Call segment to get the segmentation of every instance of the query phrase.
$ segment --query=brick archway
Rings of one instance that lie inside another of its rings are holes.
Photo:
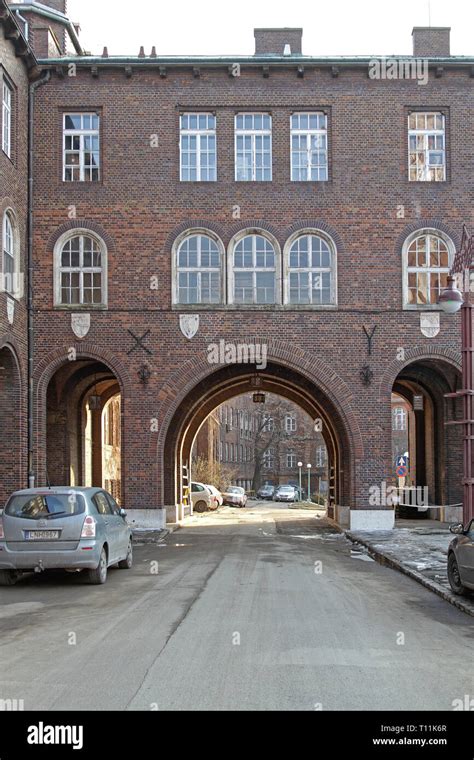
[[[76,351],[74,360],[68,360],[68,349],[64,348],[53,353],[38,363],[36,368],[35,385],[35,453],[36,474],[39,481],[44,481],[46,476],[46,457],[48,438],[48,406],[51,397],[49,391],[52,380],[69,367],[77,370],[75,374],[65,378],[64,388],[71,387],[70,400],[77,405],[78,419],[81,414],[84,394],[94,383],[100,384],[106,378],[115,383],[113,393],[118,387],[124,407],[132,392],[132,383],[127,369],[111,352],[97,349],[95,345],[84,343],[72,347]],[[108,387],[103,393],[105,398],[109,397]],[[123,422],[121,423],[122,441],[124,438]],[[122,461],[125,453],[122,449]]]
[[[2,432],[0,438],[0,460],[2,467],[2,476],[0,484],[0,504],[4,505],[11,492],[25,486],[25,460],[24,401],[23,397],[20,366],[17,353],[11,342],[0,340],[0,428]]]
[[[322,417],[326,439],[336,471],[338,503],[349,506],[355,498],[355,464],[363,455],[362,437],[352,409],[352,393],[342,379],[317,358],[310,358],[299,348],[280,342],[276,342],[268,346],[268,367],[258,373],[262,379],[262,389],[293,401],[314,418]],[[193,360],[187,363],[180,374],[169,379],[162,388],[163,400],[158,411],[161,424],[158,436],[158,468],[163,472],[161,502],[171,506],[179,496],[178,469],[182,457],[188,456],[194,437],[205,418],[212,410],[229,398],[252,390],[250,380],[256,373],[253,365],[228,365],[217,369],[202,361]],[[247,337],[246,342],[253,343]]]

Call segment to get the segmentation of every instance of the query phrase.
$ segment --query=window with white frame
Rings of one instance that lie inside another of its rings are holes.
[[[233,302],[243,304],[272,304],[276,302],[276,255],[274,247],[271,242],[261,235],[253,234],[244,236],[235,246],[233,253]]]
[[[273,432],[275,428],[274,419],[270,416],[264,415],[263,419],[262,430],[266,432]]]
[[[219,440],[219,461],[222,462],[223,460],[223,444],[222,440]]]
[[[292,451],[288,452],[287,453],[286,458],[286,462],[287,468],[291,469],[296,467],[297,465],[297,458],[296,454]]]
[[[264,452],[263,457],[263,465],[264,469],[273,469],[274,465],[274,450],[273,448],[269,448]]]
[[[8,211],[3,214],[2,235],[2,281],[0,290],[3,290],[8,293],[13,295],[15,292],[15,245],[14,228],[11,217]]]
[[[409,167],[409,181],[446,181],[445,115],[438,112],[414,112],[409,114],[408,121]]]
[[[243,113],[235,115],[235,181],[271,181],[272,177],[272,117],[266,113]]]
[[[336,258],[331,246],[323,237],[313,234],[307,234],[297,237],[291,245],[288,255],[288,302],[292,304],[328,305],[335,304],[336,299],[335,276],[335,264]]]
[[[441,237],[433,233],[417,235],[406,248],[405,257],[405,297],[407,306],[436,306],[441,292],[446,286],[451,264],[451,253],[447,242]]]
[[[297,428],[296,415],[293,414],[289,414],[285,416],[285,430],[288,434],[289,433],[295,432]]]
[[[104,244],[93,236],[86,234],[76,234],[67,238],[60,246],[58,251],[57,272],[56,305],[77,305],[89,306],[106,305],[106,253]]]
[[[321,467],[325,466],[326,462],[326,447],[322,445],[321,445],[316,448],[316,467]]]
[[[221,254],[217,243],[207,235],[195,234],[187,237],[180,243],[177,249],[177,293],[176,302],[182,304],[215,304],[221,302]]]
[[[393,431],[406,431],[406,420],[407,418],[406,409],[402,407],[394,407],[392,410],[392,427]]]
[[[69,182],[79,181],[84,182],[100,181],[100,122],[99,115],[95,113],[65,113],[63,117],[63,180]]]
[[[13,94],[12,89],[7,82],[3,79],[2,90],[2,151],[11,159],[12,137],[12,104]]]
[[[328,177],[327,123],[327,116],[320,112],[306,113],[302,112],[291,115],[291,181],[326,181]]]
[[[216,127],[216,116],[210,113],[185,113],[180,116],[180,181],[200,181],[204,182],[217,181]]]
[[[225,444],[225,461],[228,462],[229,460],[229,449],[227,441]]]

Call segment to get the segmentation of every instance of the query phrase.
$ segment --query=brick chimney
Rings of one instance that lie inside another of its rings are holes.
[[[255,46],[255,55],[301,55],[302,51],[302,36],[303,32],[302,28],[254,28]]]
[[[67,13],[67,0],[41,0],[38,9],[29,4],[29,0],[6,0],[12,7],[13,12],[18,11],[26,21],[28,25],[28,40],[35,54],[39,58],[57,57],[66,54],[67,26],[59,20],[49,17],[42,12],[49,9],[54,12],[58,12],[61,16],[66,17]]]
[[[414,27],[412,32],[413,42],[413,56],[420,58],[431,57],[446,57],[450,56],[450,27]]]

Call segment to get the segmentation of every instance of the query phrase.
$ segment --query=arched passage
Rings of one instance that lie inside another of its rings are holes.
[[[23,415],[21,393],[21,383],[19,367],[13,350],[9,346],[5,346],[0,349],[0,497],[0,508],[4,505],[7,498],[12,491],[26,485],[22,480],[22,419]]]
[[[45,437],[46,458],[44,463],[45,481],[53,485],[97,486],[106,488],[120,501],[122,493],[121,480],[121,460],[123,455],[121,449],[122,430],[121,419],[121,386],[115,374],[105,363],[92,359],[81,359],[64,363],[52,374],[46,389],[46,414]]]
[[[455,391],[460,387],[461,379],[459,370],[455,364],[437,357],[428,356],[408,362],[398,374],[393,385],[393,393],[406,402],[408,430],[407,435],[409,459],[408,466],[407,483],[421,488],[427,487],[428,503],[437,507],[429,511],[430,517],[443,520],[451,520],[461,508],[447,506],[462,503],[462,441],[459,428],[448,424],[462,415],[455,400],[445,398],[445,394]],[[400,512],[405,516],[406,509]]]
[[[182,477],[184,467],[189,467],[193,443],[201,426],[211,412],[221,404],[236,396],[256,390],[277,395],[294,402],[314,420],[320,420],[321,429],[325,442],[329,460],[331,508],[336,504],[349,506],[354,495],[354,479],[353,475],[355,458],[353,441],[341,409],[316,383],[297,371],[273,361],[268,363],[266,369],[257,372],[247,365],[233,364],[221,368],[197,382],[179,404],[168,426],[164,446],[164,504],[171,505],[182,503],[183,490]]]

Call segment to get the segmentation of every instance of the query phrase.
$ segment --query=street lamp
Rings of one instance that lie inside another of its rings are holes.
[[[309,463],[307,464],[308,480],[308,501],[311,501],[310,480],[310,476],[311,470],[312,465]]]
[[[448,314],[454,314],[461,311],[462,376],[462,390],[452,393],[445,394],[445,398],[463,398],[463,412],[462,419],[448,422],[447,425],[463,425],[464,429],[463,460],[463,522],[466,527],[474,516],[474,463],[473,459],[474,451],[473,441],[474,431],[474,368],[473,364],[474,354],[473,324],[474,306],[471,300],[470,289],[470,275],[474,268],[474,236],[469,235],[466,226],[464,226],[460,250],[456,254],[447,282],[447,286],[440,295],[438,303],[442,310]],[[463,275],[463,293],[455,287],[455,274]]]
[[[299,469],[299,498],[302,498],[302,468],[303,464],[300,460],[297,464]]]

